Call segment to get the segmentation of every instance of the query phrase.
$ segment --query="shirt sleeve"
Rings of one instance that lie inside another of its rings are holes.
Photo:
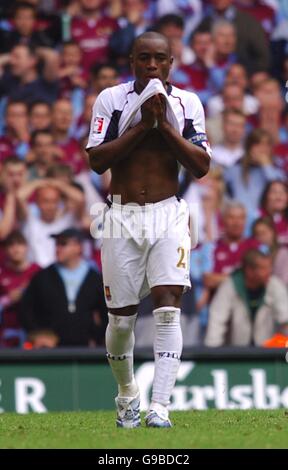
[[[191,143],[200,147],[211,157],[212,153],[210,145],[206,134],[205,125],[205,119],[204,110],[201,102],[197,95],[191,93],[185,107],[185,123],[183,131],[183,137],[191,142]]]
[[[117,137],[113,131],[113,136],[111,135],[111,126],[113,123],[113,106],[111,93],[109,89],[104,89],[97,97],[95,102],[93,106],[91,123],[88,141],[86,148],[96,147],[105,141],[114,140],[112,139]]]

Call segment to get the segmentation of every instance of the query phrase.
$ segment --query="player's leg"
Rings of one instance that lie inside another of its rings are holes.
[[[143,252],[132,239],[126,238],[105,237],[103,241],[101,253],[104,289],[109,319],[106,334],[107,357],[118,386],[118,394],[116,398],[117,414],[117,425],[123,427],[135,427],[140,425],[140,405],[138,388],[134,378],[133,365],[134,335],[134,328],[137,315],[137,308],[139,301],[139,294],[145,275],[145,258]],[[107,212],[105,222],[112,217],[109,211]],[[113,221],[117,221],[118,213],[115,213]]]
[[[153,383],[151,404],[146,419],[146,425],[153,427],[170,427],[171,423],[168,416],[168,406],[170,402],[170,398],[174,387],[180,363],[183,342],[180,321],[180,303],[183,290],[183,286],[172,285],[174,286],[157,286],[151,289],[152,296],[155,308],[153,311],[156,329],[154,341],[154,347],[155,369]]]
[[[106,331],[106,341],[107,357],[115,379],[118,385],[118,395],[115,400],[117,409],[117,417],[116,424],[120,427],[132,428],[140,426],[140,407],[139,390],[134,376],[133,361],[134,343],[135,345],[134,330],[137,313],[137,305],[116,309],[110,308],[108,313],[109,319],[108,325]]]
[[[189,269],[190,237],[188,224],[189,212],[185,203],[179,201],[175,201],[157,209],[157,219],[163,227],[168,226],[169,230],[162,232],[162,236],[158,238],[149,253],[147,264],[147,277],[151,292],[154,305],[153,313],[155,324],[154,353],[155,361],[155,369],[152,393],[152,401],[146,421],[148,426],[166,427],[171,426],[168,416],[168,406],[175,383],[180,361],[183,343],[180,322],[180,304],[184,286],[190,287]]]

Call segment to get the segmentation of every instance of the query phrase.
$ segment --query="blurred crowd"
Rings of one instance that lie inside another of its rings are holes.
[[[158,30],[170,40],[174,60],[169,80],[176,86],[197,93],[205,107],[207,131],[213,154],[211,171],[199,181],[182,168],[179,175],[180,195],[190,204],[198,204],[198,243],[191,253],[190,273],[193,288],[183,296],[182,315],[185,346],[263,345],[275,334],[288,336],[288,1],[282,0],[1,0],[0,9],[0,348],[17,347],[31,348],[63,346],[103,346],[107,317],[102,284],[99,240],[90,237],[92,217],[89,207],[96,202],[104,202],[109,192],[110,174],[97,175],[90,170],[85,150],[90,124],[92,106],[98,94],[105,88],[133,79],[129,65],[129,55],[134,38],[146,30]],[[141,303],[136,332],[138,346],[152,346],[152,306],[149,297]]]

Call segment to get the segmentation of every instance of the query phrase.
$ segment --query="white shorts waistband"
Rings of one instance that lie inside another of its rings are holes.
[[[135,211],[143,212],[149,210],[154,210],[158,208],[163,207],[172,203],[179,202],[183,200],[176,195],[155,203],[145,203],[144,205],[140,205],[136,203],[134,203],[120,204],[109,199],[106,200],[108,206],[114,209],[122,211],[129,211],[137,212]]]

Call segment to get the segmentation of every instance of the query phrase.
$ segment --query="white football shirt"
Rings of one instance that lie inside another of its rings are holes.
[[[135,81],[126,83],[107,88],[98,95],[94,104],[89,136],[88,143],[86,147],[88,149],[113,140],[119,136],[119,126],[133,107],[138,97],[135,87]],[[180,131],[182,136],[196,145],[202,148],[211,156],[211,149],[206,135],[205,126],[205,120],[203,107],[197,95],[191,92],[177,88],[169,83],[167,91],[168,99],[172,107],[179,124]],[[130,126],[133,127],[141,120],[141,109],[136,114]]]

